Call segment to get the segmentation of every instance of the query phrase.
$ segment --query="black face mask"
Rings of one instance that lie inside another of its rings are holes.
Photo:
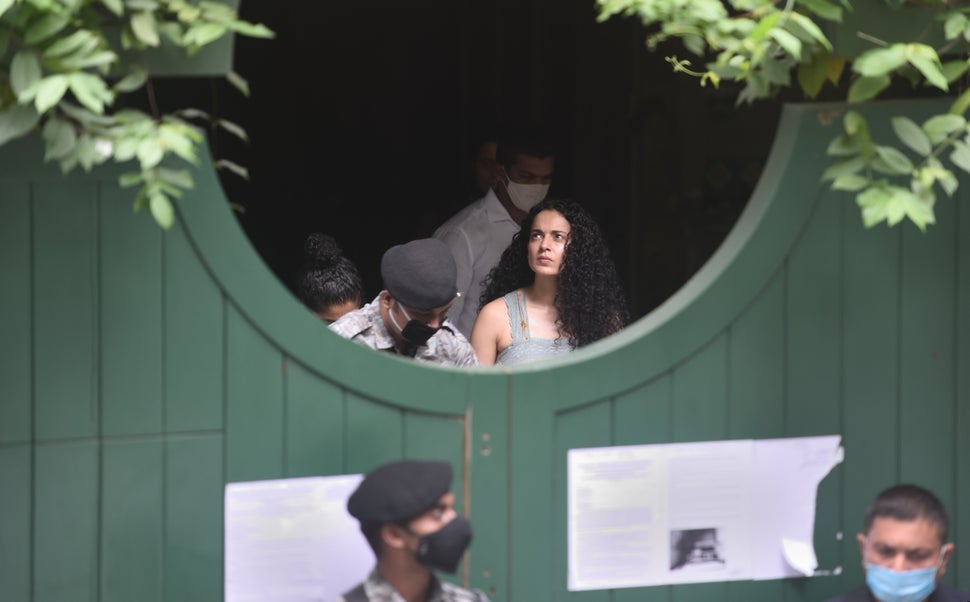
[[[428,340],[438,332],[439,328],[433,328],[417,320],[411,319],[403,305],[399,305],[402,312],[408,321],[402,329],[391,311],[390,316],[391,320],[394,324],[401,332],[402,337],[410,344],[416,347],[419,347],[426,344]]]
[[[455,573],[463,555],[472,539],[472,530],[467,519],[459,515],[438,531],[421,536],[419,540],[416,558],[423,565],[449,573]]]

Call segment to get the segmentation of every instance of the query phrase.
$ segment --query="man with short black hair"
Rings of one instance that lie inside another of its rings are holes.
[[[482,282],[496,265],[531,208],[546,197],[552,178],[554,166],[553,149],[544,132],[535,126],[525,126],[509,130],[499,136],[496,152],[497,180],[484,197],[470,204],[453,216],[435,231],[433,236],[447,244],[456,262],[458,296],[452,308],[453,320],[464,336],[469,337],[479,310]]]
[[[931,492],[916,485],[902,484],[885,489],[871,503],[865,515],[865,532],[857,535],[866,575],[866,587],[832,598],[829,602],[969,602],[970,595],[939,583],[956,545],[947,541],[949,524],[946,511],[939,499]]]
[[[387,249],[382,259],[381,272],[385,287],[372,302],[359,309],[346,314],[329,326],[337,334],[373,349],[390,352],[432,363],[460,366],[478,365],[478,360],[468,341],[446,318],[456,298],[456,265],[446,245],[437,239],[421,239]]]
[[[477,590],[471,591],[437,579],[433,568],[454,574],[472,537],[470,523],[454,510],[454,495],[450,491],[452,468],[447,462],[405,460],[382,465],[368,474],[348,500],[347,511],[360,522],[360,528],[376,555],[377,564],[365,581],[344,594],[339,602],[489,602],[485,594]]]

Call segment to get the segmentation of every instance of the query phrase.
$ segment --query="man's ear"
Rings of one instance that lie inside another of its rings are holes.
[[[862,533],[857,533],[856,537],[859,547],[861,560],[863,565],[865,565],[865,553],[866,535]]]
[[[381,538],[385,546],[391,549],[401,549],[405,547],[406,543],[406,537],[407,533],[405,529],[399,525],[388,523],[381,526]]]
[[[384,307],[390,309],[393,299],[390,294],[388,290],[382,290],[379,296],[380,302]]]
[[[939,569],[937,573],[937,580],[945,574],[948,563],[953,554],[955,547],[955,543],[951,542],[943,546],[942,555],[943,555],[941,564]]]

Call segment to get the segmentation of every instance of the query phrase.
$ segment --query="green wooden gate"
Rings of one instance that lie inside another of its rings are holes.
[[[0,599],[7,601],[214,601],[222,597],[222,499],[226,482],[366,471],[381,462],[406,456],[450,459],[460,476],[456,491],[477,532],[464,577],[500,600],[813,601],[860,584],[863,575],[853,540],[869,497],[897,480],[916,481],[935,489],[953,513],[956,541],[970,542],[970,258],[970,182],[938,206],[938,224],[925,236],[909,226],[864,231],[849,195],[829,192],[818,180],[834,128],[819,118],[841,108],[799,105],[786,107],[764,176],[736,228],[704,269],[667,303],[620,334],[556,362],[512,370],[461,370],[418,365],[343,342],[300,306],[264,267],[232,218],[209,163],[198,170],[196,191],[182,204],[179,225],[164,233],[130,209],[130,192],[116,188],[117,169],[66,177],[43,163],[36,139],[0,149]],[[816,543],[822,567],[843,567],[842,576],[765,582],[740,582],[571,593],[566,592],[565,451],[573,447],[827,434],[843,434],[847,461],[823,482],[819,492]],[[903,112],[919,120],[935,107],[920,103],[887,103],[867,109],[875,117]],[[959,550],[946,581],[970,588],[970,553]]]

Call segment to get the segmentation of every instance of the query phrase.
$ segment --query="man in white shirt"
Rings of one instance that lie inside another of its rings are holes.
[[[457,285],[459,296],[452,305],[449,317],[465,336],[469,337],[479,310],[482,282],[497,263],[531,208],[545,198],[553,175],[554,159],[551,145],[538,130],[523,129],[499,138],[497,151],[498,181],[485,196],[465,207],[436,230],[433,236],[445,242],[451,251],[457,266]]]

